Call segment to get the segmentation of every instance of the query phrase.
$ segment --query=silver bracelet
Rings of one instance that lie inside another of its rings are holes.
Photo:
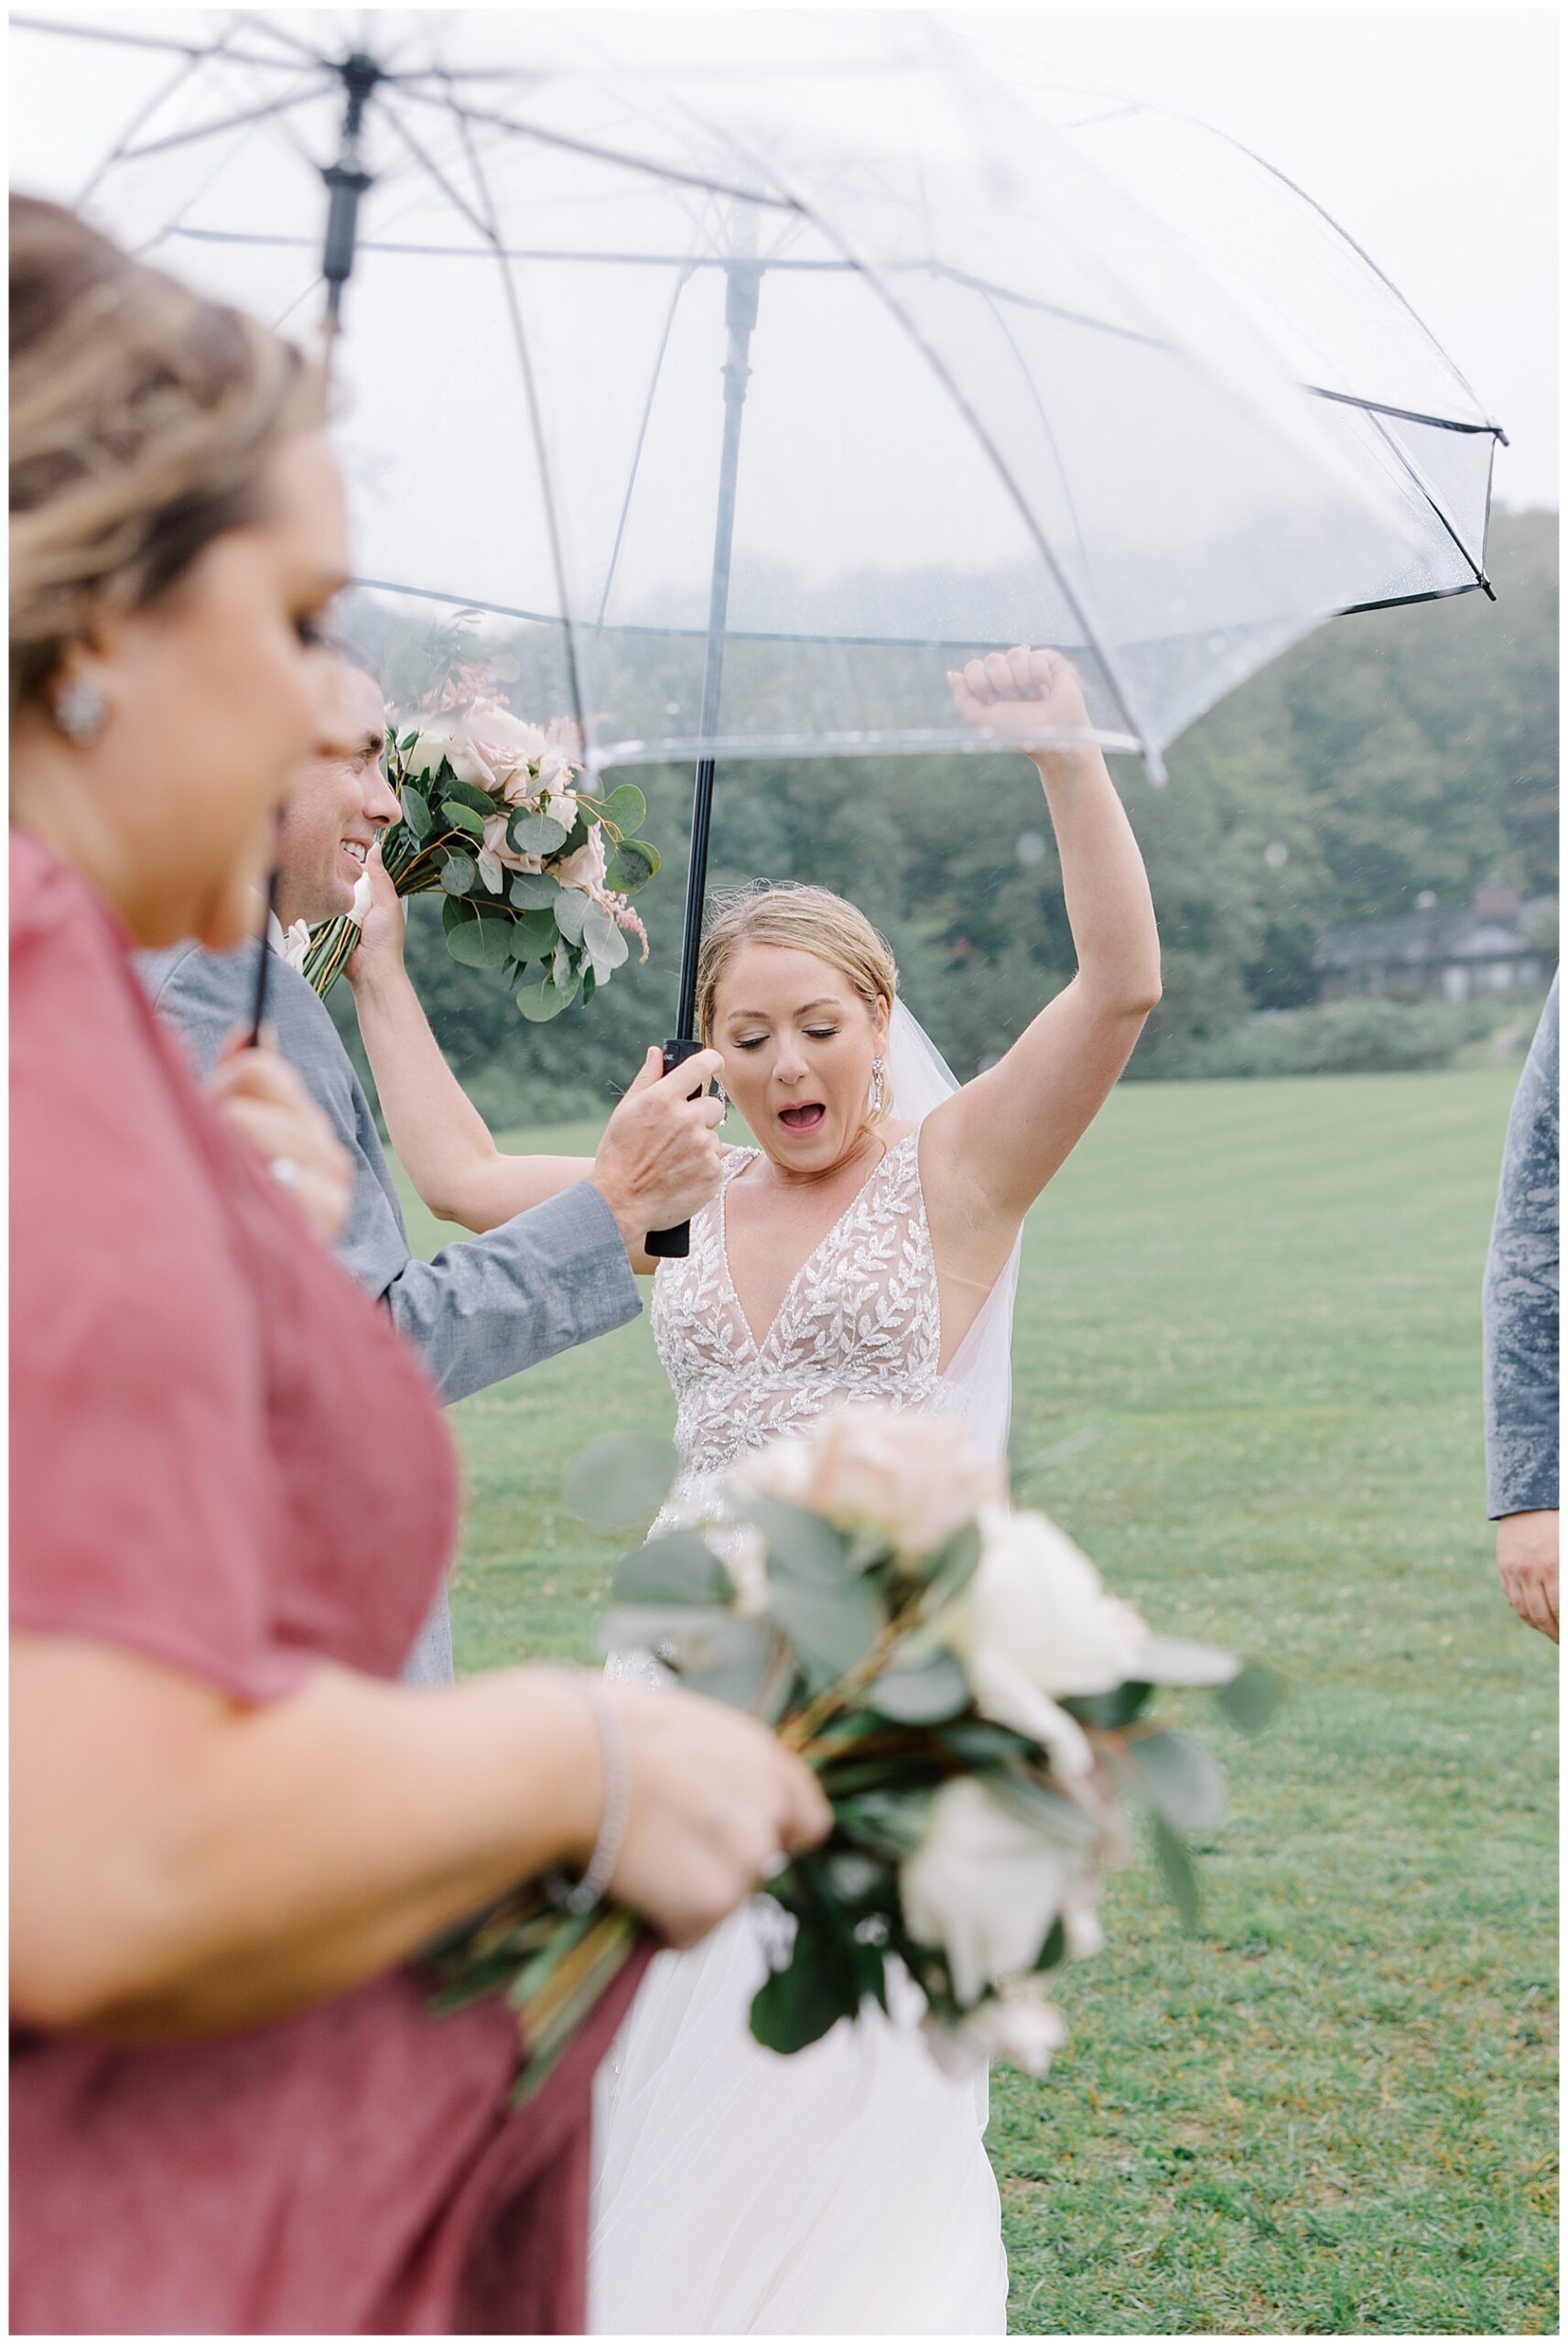
[[[542,1884],[550,1903],[569,1915],[584,1915],[603,1899],[622,1850],[631,1807],[632,1772],[630,1753],[621,1717],[595,1681],[580,1678],[579,1687],[591,1711],[599,1731],[604,1762],[605,1784],[600,1822],[589,1864],[575,1884],[557,1870],[546,1875]]]

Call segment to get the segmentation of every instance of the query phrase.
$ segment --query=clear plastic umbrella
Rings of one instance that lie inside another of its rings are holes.
[[[987,748],[956,712],[946,676],[975,653],[1027,641],[1066,650],[1082,676],[1096,738],[1162,772],[1165,744],[1233,686],[1329,614],[1482,586],[1493,423],[1379,272],[1311,203],[1241,152],[1174,118],[997,81],[942,20],[863,15],[182,15],[13,19],[13,171],[59,188],[62,157],[81,157],[80,200],[120,238],[286,328],[308,328],[352,267],[335,362],[368,628],[478,611],[523,713],[575,722],[589,769],[695,757],[699,766],[680,1026],[687,1034],[715,760]]]

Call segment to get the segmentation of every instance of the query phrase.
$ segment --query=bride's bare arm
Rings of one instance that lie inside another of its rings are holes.
[[[437,1216],[479,1232],[500,1224],[587,1177],[593,1167],[589,1157],[503,1155],[446,1062],[403,963],[403,908],[382,865],[378,847],[368,861],[373,897],[358,947],[347,966],[361,1031],[373,1074],[392,1146],[424,1203]]]
[[[403,911],[375,851],[369,861],[373,900],[347,971],[392,1146],[424,1202],[438,1216],[481,1233],[585,1179],[598,1188],[616,1219],[634,1270],[650,1273],[655,1264],[643,1252],[645,1232],[686,1221],[717,1188],[721,1155],[713,1132],[722,1112],[716,1101],[689,1096],[719,1072],[719,1055],[705,1052],[670,1077],[663,1077],[661,1053],[654,1047],[608,1124],[594,1156],[511,1155],[501,1150],[445,1060],[403,963]]]
[[[935,1234],[954,1272],[993,1276],[1024,1214],[1087,1128],[1121,1071],[1161,992],[1158,929],[1142,857],[1100,752],[1087,745],[1031,754],[1042,779],[1058,845],[1066,909],[1077,961],[1075,977],[1038,1015],[999,1064],[961,1089],[929,1117],[922,1150],[936,1207]],[[1018,650],[971,663],[954,682],[960,707],[976,722],[1036,738],[1044,701],[1053,720],[1068,731],[1089,722],[1076,678],[1061,655]]]

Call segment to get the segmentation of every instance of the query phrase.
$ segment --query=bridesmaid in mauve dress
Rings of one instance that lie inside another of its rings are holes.
[[[435,1934],[523,1877],[587,1863],[665,1937],[691,1943],[738,1904],[779,1852],[821,1836],[820,1795],[758,1724],[687,1696],[625,1699],[569,1671],[514,1668],[438,1689],[395,1683],[454,1544],[458,1484],[449,1440],[416,1360],[315,1241],[346,1203],[337,1147],[281,1060],[246,1051],[207,1097],[145,1004],[129,954],[192,933],[220,950],[254,930],[273,816],[296,770],[324,742],[314,627],[346,568],[339,480],[319,429],[320,386],[285,344],[124,255],[56,206],[12,199],[12,2332],[581,2332],[591,2073],[636,1983],[626,1971],[534,2102],[510,2110],[517,2028],[497,2000],[437,2021],[414,1959]],[[607,1845],[608,1784],[625,1780],[625,1829]]]

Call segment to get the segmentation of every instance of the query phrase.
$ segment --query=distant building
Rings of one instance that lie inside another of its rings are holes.
[[[1478,887],[1467,907],[1444,906],[1430,896],[1417,898],[1417,908],[1400,917],[1346,925],[1327,931],[1314,949],[1313,962],[1320,1002],[1357,995],[1470,1002],[1486,993],[1545,990],[1556,961],[1555,906],[1549,898],[1522,903],[1519,890],[1498,884]]]

